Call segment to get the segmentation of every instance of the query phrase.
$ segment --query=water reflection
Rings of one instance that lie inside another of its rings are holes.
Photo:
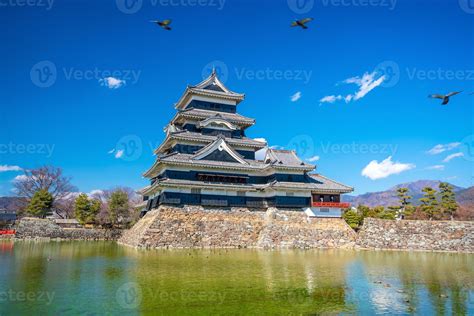
[[[119,246],[108,242],[21,242],[1,241],[0,246],[0,314],[109,314],[227,314],[376,314],[449,314],[464,315],[473,314],[474,255],[461,254],[350,251],[346,250],[278,251],[236,250],[169,250],[141,251]],[[30,298],[19,297],[30,293]]]

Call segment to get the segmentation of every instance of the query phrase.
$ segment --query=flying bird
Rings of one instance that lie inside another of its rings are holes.
[[[449,100],[450,97],[460,93],[463,91],[458,91],[456,92],[451,92],[445,95],[435,94],[429,95],[430,98],[435,98],[443,100],[444,101],[440,104],[444,105],[448,104]]]
[[[171,27],[169,25],[171,24],[171,20],[169,19],[161,21],[157,20],[155,20],[149,21],[156,24],[166,30],[171,30]]]
[[[304,29],[307,29],[306,23],[307,23],[313,20],[313,18],[303,18],[305,19],[295,20],[296,21],[292,22],[291,27],[299,26],[300,27]]]

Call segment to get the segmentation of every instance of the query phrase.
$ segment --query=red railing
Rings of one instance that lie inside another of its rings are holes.
[[[314,207],[323,207],[342,208],[346,208],[350,207],[350,203],[344,202],[313,202],[312,205]]]
[[[17,232],[14,230],[0,230],[0,235],[13,235]]]

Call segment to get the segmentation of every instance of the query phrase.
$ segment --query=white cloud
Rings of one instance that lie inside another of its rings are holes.
[[[255,141],[263,142],[267,143],[267,140],[264,138],[254,138]]]
[[[117,150],[115,154],[115,158],[119,159],[120,158],[123,156],[124,152],[124,150]]]
[[[430,166],[425,169],[430,170],[439,170],[441,171],[445,169],[445,166],[443,165],[432,165],[434,166]]]
[[[315,162],[319,160],[321,158],[318,156],[314,156],[309,158],[306,160],[310,162]]]
[[[18,166],[8,165],[0,165],[0,172],[17,171],[22,171],[22,168]]]
[[[343,83],[348,84],[353,84],[357,85],[359,89],[353,93],[345,96],[341,95],[329,95],[324,97],[320,99],[320,104],[325,103],[333,103],[336,101],[343,100],[347,103],[361,99],[371,91],[382,84],[386,77],[385,75],[380,76],[375,70],[371,73],[366,72],[360,77],[358,76],[349,78],[343,81]]]
[[[127,83],[125,82],[127,81],[112,77],[105,77],[107,78],[99,79],[99,83],[103,86],[105,86],[111,89],[117,89],[121,87]]]
[[[344,83],[353,83],[359,86],[359,90],[353,95],[353,99],[356,100],[363,98],[365,95],[375,88],[382,84],[386,77],[383,75],[376,79],[377,73],[375,71],[370,74],[366,72],[362,77],[363,78],[357,77],[353,77],[345,80]]]
[[[385,178],[391,175],[398,174],[404,171],[412,169],[416,167],[414,164],[409,163],[405,163],[393,162],[391,155],[380,163],[378,161],[374,160],[369,163],[362,171],[361,174],[366,177],[372,179],[370,180],[375,180]]]
[[[454,143],[443,144],[439,144],[435,146],[427,152],[428,154],[433,155],[439,154],[453,149],[458,147],[462,144],[459,142],[452,142]]]
[[[12,181],[14,182],[19,181],[24,181],[28,179],[29,178],[25,175],[20,175],[16,176]]]
[[[326,96],[320,99],[320,103],[333,103],[337,100],[341,100],[342,98],[342,96],[340,95],[337,96],[333,95],[328,95],[330,96]]]
[[[109,151],[108,150],[108,154],[113,154],[115,152],[115,148]]]
[[[447,157],[442,161],[446,163],[450,161],[455,158],[459,157],[463,157],[465,155],[461,152],[457,152],[459,153],[455,153],[447,156]]]
[[[300,99],[302,95],[300,91],[297,92],[293,95],[290,97],[291,101],[291,102],[295,102],[299,100]]]

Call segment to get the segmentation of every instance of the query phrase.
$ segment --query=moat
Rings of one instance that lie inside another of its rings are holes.
[[[468,315],[474,313],[474,254],[337,250],[288,250],[274,251],[235,249],[195,250],[163,250],[143,251],[121,246],[113,242],[56,242],[8,241],[0,241],[0,315],[28,314],[59,315],[92,315],[115,314],[133,315],[172,314],[202,315],[209,314],[253,314],[257,315],[338,313],[343,314],[445,314]]]

